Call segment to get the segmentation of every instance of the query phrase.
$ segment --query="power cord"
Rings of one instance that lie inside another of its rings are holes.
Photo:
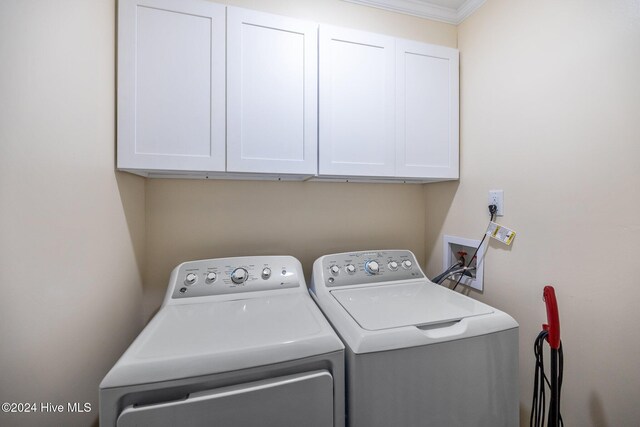
[[[469,269],[470,266],[476,256],[486,237],[487,233],[485,232],[478,246],[475,250],[472,256],[470,257],[465,269]],[[490,221],[491,223],[494,219],[495,215],[497,211],[497,206],[492,204],[487,207],[491,216]],[[460,274],[457,281],[452,289],[455,290],[464,275]]]
[[[532,411],[530,417],[530,427],[543,427],[545,422],[546,404],[546,398],[545,391],[546,387],[552,388],[550,382],[545,373],[543,351],[543,345],[548,336],[548,331],[545,330],[540,332],[534,343],[535,366],[534,389],[532,403]],[[560,394],[562,386],[563,376],[563,352],[561,341],[558,351],[559,358],[558,369],[558,402],[557,407],[560,408]],[[562,416],[558,411],[559,426],[564,427]]]

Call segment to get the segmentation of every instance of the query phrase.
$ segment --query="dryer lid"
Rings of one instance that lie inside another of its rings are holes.
[[[408,283],[337,290],[331,292],[334,297],[362,328],[372,331],[411,326],[424,326],[460,320],[464,318],[489,314],[495,312],[490,306],[430,282],[421,281]]]
[[[284,362],[336,351],[341,351],[344,347],[309,295],[305,293],[298,295],[291,294],[216,302],[164,306],[146,327],[104,379],[100,387],[105,388],[162,381],[206,375]]]

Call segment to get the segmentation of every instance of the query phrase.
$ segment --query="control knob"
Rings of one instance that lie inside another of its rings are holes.
[[[390,270],[395,271],[398,269],[398,263],[396,261],[392,261],[388,263],[388,266]]]
[[[217,278],[217,274],[214,272],[208,272],[206,276],[206,281],[210,283],[215,281]]]
[[[402,267],[405,269],[411,269],[412,267],[412,262],[410,260],[406,260],[402,262]]]
[[[185,280],[185,284],[188,285],[193,285],[197,280],[197,275],[193,273],[188,273],[186,276]]]
[[[345,268],[346,272],[350,274],[354,274],[356,271],[356,269],[354,265],[352,264],[348,264]]]
[[[246,269],[242,268],[236,268],[231,274],[231,279],[233,283],[237,284],[241,284],[245,282],[248,278],[248,273]]]
[[[271,269],[267,267],[266,267],[264,268],[263,269],[261,275],[262,278],[266,280],[267,279],[271,276]]]
[[[365,271],[370,274],[374,275],[379,273],[379,265],[377,261],[373,260],[365,262]]]
[[[330,268],[331,273],[334,275],[338,275],[340,270],[338,266],[336,265],[332,265]]]

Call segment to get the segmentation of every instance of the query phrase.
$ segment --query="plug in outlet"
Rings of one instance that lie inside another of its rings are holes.
[[[504,216],[504,190],[489,190],[488,205],[496,205],[497,209],[496,216]]]
[[[464,259],[464,265],[469,264],[470,258],[474,253],[480,242],[479,240],[467,239],[449,235],[445,235],[443,239],[443,272],[461,259],[461,255]],[[473,277],[461,276],[460,284],[471,287],[483,292],[484,247],[481,247],[477,253],[475,259],[471,260],[471,267],[476,267],[471,272]],[[459,276],[454,276],[456,282]]]

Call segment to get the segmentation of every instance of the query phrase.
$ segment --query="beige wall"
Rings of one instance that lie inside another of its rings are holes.
[[[424,234],[425,214],[423,186],[414,185],[323,183],[305,183],[157,180],[148,180],[147,185],[147,279],[145,285],[145,317],[150,316],[161,303],[171,269],[181,262],[192,259],[258,254],[290,254],[301,260],[308,280],[313,261],[322,254],[359,249],[386,248],[407,248],[413,250],[420,261],[424,263],[425,239]],[[272,0],[266,1],[232,0],[228,4],[326,23],[456,47],[456,26],[354,5],[340,0]]]
[[[145,291],[145,315],[149,316],[161,303],[172,268],[183,261],[208,258],[249,255],[292,255],[301,260],[308,280],[313,261],[323,254],[354,250],[385,248],[407,248],[413,250],[419,260],[423,260],[425,247],[424,228],[426,220],[424,210],[424,192],[421,185],[376,185],[345,183],[302,183],[235,181],[149,180],[147,184],[147,277]]]
[[[561,404],[566,426],[632,426],[640,421],[640,340],[638,335],[640,290],[637,243],[640,239],[640,45],[640,9],[637,1],[527,1],[491,0],[459,27],[459,48],[461,52],[461,182],[426,185],[428,272],[440,271],[442,233],[478,238],[486,225],[487,190],[501,187],[505,192],[506,215],[498,220],[519,232],[511,249],[492,242],[486,258],[484,295],[471,294],[510,313],[520,322],[520,372],[523,425],[528,425],[533,377],[532,343],[546,316],[541,296],[543,286],[550,283],[556,286],[560,309],[565,357],[565,380]]]
[[[114,36],[115,1],[43,1],[2,0],[0,7],[0,402],[50,402],[64,405],[68,402],[91,402],[93,411],[85,415],[0,414],[0,425],[89,425],[97,421],[99,381],[141,328],[142,264],[144,260],[144,179],[114,172]]]

